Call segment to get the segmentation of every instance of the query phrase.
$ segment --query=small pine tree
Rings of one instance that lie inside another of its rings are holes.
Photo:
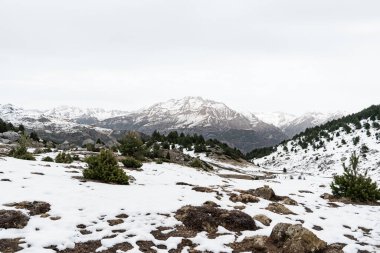
[[[85,179],[99,180],[104,182],[120,184],[125,185],[129,185],[129,177],[125,174],[124,170],[118,167],[118,162],[112,151],[108,150],[102,150],[99,155],[88,157],[86,160],[88,167],[83,171],[83,175]]]
[[[57,163],[64,163],[68,164],[73,162],[73,159],[71,155],[64,152],[61,152],[56,156],[55,161]]]
[[[371,178],[367,177],[367,172],[363,174],[359,173],[358,169],[359,161],[359,155],[358,157],[354,151],[350,158],[350,163],[348,168],[343,162],[344,174],[340,176],[334,176],[334,179],[330,186],[332,190],[333,195],[340,198],[343,197],[348,198],[355,202],[371,202],[375,201],[380,200],[380,190],[377,186],[376,182],[372,182]]]
[[[31,132],[29,137],[31,137],[29,138],[35,141],[39,141],[40,139],[37,133],[33,131],[34,132]]]

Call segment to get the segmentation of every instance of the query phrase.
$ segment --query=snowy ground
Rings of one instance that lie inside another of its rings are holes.
[[[58,249],[73,248],[75,243],[93,240],[100,240],[104,248],[110,247],[114,244],[127,241],[135,248],[128,252],[140,252],[136,242],[142,240],[151,241],[157,245],[166,245],[166,249],[152,248],[161,253],[177,247],[182,238],[172,237],[165,241],[159,241],[150,233],[158,227],[172,227],[181,223],[174,218],[174,212],[185,205],[200,205],[206,201],[213,201],[223,208],[232,210],[236,206],[245,205],[244,212],[250,215],[265,214],[274,221],[267,228],[258,222],[256,224],[263,228],[256,231],[246,231],[236,240],[235,233],[223,230],[228,234],[210,240],[205,233],[199,233],[192,241],[199,245],[197,249],[203,251],[208,250],[214,252],[233,252],[226,244],[253,235],[269,235],[273,227],[279,222],[294,223],[304,222],[303,226],[311,230],[320,238],[328,243],[346,243],[345,252],[355,252],[359,249],[375,252],[380,252],[380,206],[365,206],[338,204],[340,207],[332,207],[319,197],[322,193],[329,192],[329,185],[331,178],[320,176],[305,176],[305,180],[290,179],[288,175],[280,175],[274,180],[243,180],[222,178],[211,172],[203,172],[192,168],[171,164],[144,164],[142,171],[127,172],[137,180],[129,186],[112,185],[93,182],[83,182],[72,177],[81,175],[72,172],[81,170],[73,166],[82,166],[82,164],[63,165],[38,161],[25,161],[6,157],[0,159],[0,204],[24,201],[45,201],[51,204],[50,217],[61,217],[57,221],[33,215],[24,229],[0,229],[0,238],[25,238],[22,253],[32,253],[56,252],[45,247],[56,245]],[[276,214],[264,209],[271,202],[263,199],[256,203],[243,204],[230,202],[228,194],[237,190],[255,189],[267,185],[273,188],[277,195],[288,196],[297,201],[299,206],[286,206],[297,215],[284,215]],[[210,187],[222,194],[218,200],[216,193],[196,192],[188,185],[176,185],[177,181],[194,185]],[[108,222],[121,214],[127,214],[128,218],[123,219],[123,223],[111,227]],[[83,223],[90,233],[83,235],[76,226]],[[313,230],[314,225],[321,226],[322,231]],[[367,234],[359,226],[370,230]],[[350,239],[346,235],[352,235],[357,241]],[[2,205],[1,209],[14,209]],[[103,239],[103,238],[117,235],[113,238]],[[244,174],[248,168],[242,168]],[[1,181],[1,179],[8,179],[12,181]],[[307,212],[305,207],[313,211]],[[251,170],[258,169],[252,166]]]

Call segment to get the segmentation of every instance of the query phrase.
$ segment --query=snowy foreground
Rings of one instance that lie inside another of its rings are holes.
[[[199,246],[195,248],[200,251],[223,252],[232,252],[228,244],[255,235],[269,235],[275,225],[280,222],[301,224],[329,244],[337,242],[347,244],[343,250],[347,252],[358,252],[359,249],[374,252],[380,252],[380,206],[365,206],[336,203],[337,207],[330,204],[319,196],[329,191],[331,178],[307,175],[304,180],[292,179],[286,174],[279,174],[276,179],[252,180],[219,177],[218,172],[203,172],[192,168],[171,164],[144,164],[142,171],[127,171],[137,180],[128,186],[122,186],[91,182],[82,182],[74,177],[81,176],[81,163],[66,165],[36,161],[24,161],[6,157],[0,159],[0,209],[17,210],[13,207],[3,206],[8,203],[26,201],[46,201],[52,206],[48,217],[37,215],[31,217],[26,227],[21,229],[0,229],[0,239],[24,238],[21,252],[43,253],[72,248],[78,243],[93,240],[101,240],[100,251],[122,242],[129,242],[133,248],[127,252],[141,252],[137,241],[148,241],[154,243],[152,249],[158,252],[166,252],[177,247],[182,238],[173,236],[166,240],[158,240],[150,233],[160,227],[174,227],[182,224],[173,216],[176,211],[186,205],[200,206],[207,201],[212,201],[218,204],[221,208],[231,210],[241,205],[242,211],[252,216],[263,214],[272,219],[270,226],[265,226],[256,220],[256,225],[262,228],[255,231],[245,231],[240,235],[219,226],[221,235],[213,239],[208,238],[205,232],[198,233],[191,241]],[[288,196],[299,202],[297,206],[285,205],[295,214],[285,215],[277,214],[265,209],[271,202],[262,198],[258,203],[235,203],[230,200],[230,195],[238,190],[254,189],[266,185],[271,186],[277,195]],[[211,188],[216,192],[199,192],[192,189],[191,185],[177,184],[179,182]],[[116,216],[123,218],[111,226],[112,220],[117,220]],[[248,168],[260,175],[257,167]],[[241,173],[246,173],[248,169],[244,168]],[[237,173],[235,164],[233,174]],[[18,209],[26,214],[26,210]],[[186,246],[182,252],[187,252]]]

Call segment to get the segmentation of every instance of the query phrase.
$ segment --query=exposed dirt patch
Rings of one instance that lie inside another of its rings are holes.
[[[124,223],[124,220],[122,219],[114,219],[110,220],[107,220],[107,221],[110,226],[114,226]]]
[[[0,228],[8,229],[10,228],[21,229],[25,227],[28,223],[29,219],[29,217],[24,214],[20,211],[10,210],[0,210]]]
[[[10,207],[14,207],[17,209],[25,209],[29,211],[29,213],[31,216],[44,214],[50,211],[50,204],[46,202],[40,201],[35,201],[31,202],[27,201],[24,201],[22,202],[6,204],[4,205]]]

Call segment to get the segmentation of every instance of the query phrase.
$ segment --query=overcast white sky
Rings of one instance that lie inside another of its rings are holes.
[[[221,101],[238,110],[265,111],[283,111],[293,113],[309,111],[357,111],[371,104],[380,104],[380,1],[356,0],[318,0],[314,1],[296,0],[229,0],[191,0],[149,1],[101,0],[0,0],[0,104],[12,103],[29,108],[48,108],[58,105],[70,105],[84,107],[98,107],[133,110],[167,99],[193,95]]]

